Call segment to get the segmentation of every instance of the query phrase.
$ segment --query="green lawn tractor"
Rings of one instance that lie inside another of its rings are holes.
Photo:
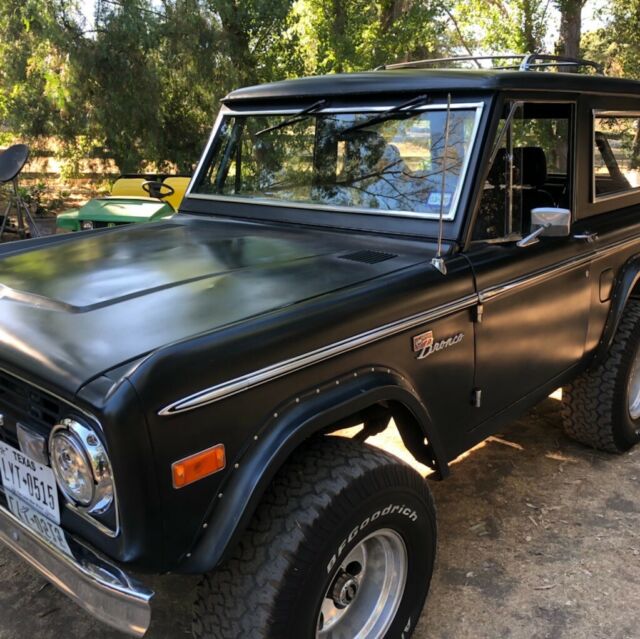
[[[100,197],[91,200],[79,209],[65,212],[58,215],[56,223],[57,229],[65,231],[79,231],[113,227],[125,224],[149,222],[165,219],[174,215],[177,211],[187,188],[190,178],[186,176],[146,175],[122,175],[114,182],[110,196]]]

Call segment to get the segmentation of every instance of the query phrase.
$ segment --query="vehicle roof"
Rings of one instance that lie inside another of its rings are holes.
[[[503,90],[537,90],[615,94],[640,95],[640,81],[596,75],[555,72],[448,69],[394,69],[345,74],[334,74],[287,80],[242,88],[232,92],[224,98],[224,102],[258,101],[280,99],[300,99],[317,97],[398,94],[428,91],[493,92]]]

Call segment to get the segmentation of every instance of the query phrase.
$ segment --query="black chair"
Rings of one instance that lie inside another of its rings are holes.
[[[15,208],[17,223],[17,232],[22,239],[26,234],[25,220],[26,218],[32,238],[40,235],[27,205],[22,198],[18,186],[18,177],[29,157],[29,147],[23,144],[17,144],[10,147],[0,154],[0,185],[12,182],[13,192],[9,195],[9,199],[0,228],[0,241],[6,231],[11,209]]]
[[[514,161],[520,172],[520,180],[522,187],[522,202],[523,218],[522,225],[523,233],[528,233],[531,225],[531,213],[534,208],[543,207],[557,207],[553,196],[544,188],[547,181],[547,161],[545,151],[539,146],[514,147]]]

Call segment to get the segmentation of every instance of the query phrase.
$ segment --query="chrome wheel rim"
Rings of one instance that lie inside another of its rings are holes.
[[[631,419],[636,420],[640,417],[640,348],[636,353],[629,380],[628,389],[628,409]]]
[[[316,639],[337,639],[347,637],[351,639],[381,639],[386,635],[395,617],[405,590],[408,564],[406,547],[400,535],[391,529],[381,529],[371,534],[355,546],[333,573],[319,613],[316,625]]]

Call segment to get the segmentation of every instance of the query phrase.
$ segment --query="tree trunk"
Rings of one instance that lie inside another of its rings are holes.
[[[561,16],[559,41],[556,48],[558,55],[562,55],[575,58],[580,56],[581,25],[582,15],[582,10],[586,0],[557,0],[556,3]]]
[[[381,3],[380,18],[380,37],[384,39],[394,37],[394,31],[397,21],[403,17],[403,14],[411,8],[411,4],[410,0],[385,0]],[[376,65],[387,63],[390,61],[384,58],[375,60]],[[406,51],[402,57],[407,62],[411,56],[409,51]],[[384,55],[384,50],[381,50],[382,55]]]
[[[234,0],[219,9],[218,13],[223,31],[226,38],[229,54],[234,61],[237,72],[237,78],[240,85],[248,85],[257,83],[256,62],[251,54],[249,37],[240,15],[240,0]]]
[[[530,53],[532,53],[538,50],[540,46],[535,26],[535,18],[539,3],[538,0],[525,0],[522,4],[522,22],[524,50]]]
[[[405,0],[386,0],[381,3],[381,15],[380,20],[382,29],[382,33],[387,33],[391,31],[396,21],[402,17],[403,13],[409,9],[410,3]]]

